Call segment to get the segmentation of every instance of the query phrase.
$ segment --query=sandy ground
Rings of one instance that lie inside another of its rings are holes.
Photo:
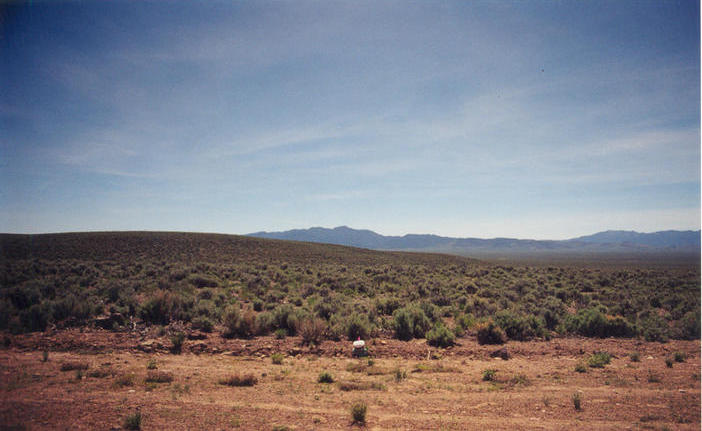
[[[509,342],[505,346],[512,356],[508,361],[489,357],[497,346],[480,346],[471,337],[458,340],[460,345],[447,349],[429,348],[422,339],[406,343],[391,339],[378,339],[369,343],[374,358],[371,366],[366,359],[350,359],[348,342],[325,342],[317,349],[301,348],[296,337],[282,340],[266,337],[250,340],[225,340],[213,334],[204,340],[187,340],[182,354],[169,354],[167,339],[141,334],[78,330],[10,337],[10,345],[0,351],[0,429],[69,429],[74,430],[121,429],[126,416],[141,412],[143,430],[237,429],[252,430],[295,429],[359,429],[361,425],[352,423],[350,406],[360,399],[368,405],[365,429],[376,430],[503,430],[526,429],[555,430],[576,428],[606,430],[641,429],[700,430],[700,341],[672,341],[663,344],[617,339],[556,338],[550,341]],[[597,350],[612,353],[611,363],[603,368],[586,367],[584,374],[575,370]],[[250,387],[235,387],[219,384],[220,380],[233,374],[254,375],[258,383]],[[146,382],[148,362],[153,361],[160,372],[171,374],[173,381],[164,383]],[[67,363],[88,365],[85,371],[61,371]],[[325,371],[333,376],[335,383],[317,383],[318,375]],[[284,354],[283,364],[274,364],[270,356],[274,351]],[[676,351],[684,354],[685,361],[666,364]],[[493,382],[482,379],[486,369],[495,370]],[[632,352],[639,352],[640,361],[631,361]],[[580,397],[580,411],[575,408],[574,397]],[[48,360],[43,361],[43,350],[48,351]]]

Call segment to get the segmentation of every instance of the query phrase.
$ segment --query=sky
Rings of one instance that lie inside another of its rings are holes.
[[[383,234],[430,233],[454,237],[564,239],[611,229],[649,231],[700,229],[700,9],[695,1],[333,1],[150,2],[94,1],[16,3],[0,7],[0,232],[27,233],[109,230],[164,230],[235,233],[346,225]]]

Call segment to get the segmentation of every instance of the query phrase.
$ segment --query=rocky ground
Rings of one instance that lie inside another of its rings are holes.
[[[326,341],[316,348],[300,346],[299,338],[262,337],[250,340],[228,340],[213,334],[190,332],[179,355],[171,352],[171,339],[153,329],[122,332],[74,329],[17,336],[5,335],[0,357],[0,429],[121,429],[126,418],[140,412],[142,429],[244,429],[248,430],[297,429],[345,429],[362,426],[352,423],[351,405],[361,399],[367,406],[365,429],[546,429],[652,429],[657,430],[700,429],[700,341],[645,342],[633,339],[555,338],[549,341],[509,342],[503,346],[481,346],[471,337],[459,339],[459,345],[446,349],[435,349],[422,340],[404,342],[385,337],[368,341],[373,360],[350,358],[350,342]],[[604,351],[612,355],[611,362],[600,369],[587,365],[592,353]],[[228,386],[219,382],[233,375],[257,380],[253,386]],[[322,372],[329,372],[334,383],[317,383]],[[281,364],[273,363],[274,352],[283,355]]]

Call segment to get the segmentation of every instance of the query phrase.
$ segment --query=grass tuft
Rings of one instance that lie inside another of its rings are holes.
[[[317,379],[318,383],[333,383],[334,381],[333,377],[329,372],[325,371],[321,373],[320,373]]]
[[[366,425],[367,405],[364,401],[360,400],[354,403],[351,407],[350,412],[351,410],[352,423],[362,425]]]
[[[145,382],[164,383],[169,383],[173,381],[173,375],[169,372],[153,370],[149,370],[146,377]]]
[[[582,404],[581,406],[582,400],[582,396],[580,392],[575,392],[572,397],[573,406],[576,411],[581,411],[582,409]]]

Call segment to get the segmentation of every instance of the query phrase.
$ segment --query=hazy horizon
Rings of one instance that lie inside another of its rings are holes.
[[[344,225],[397,237],[409,233],[478,238],[567,239],[609,230],[700,230],[700,2],[621,1],[561,2],[478,1],[474,2],[191,2],[40,2],[5,4],[0,15],[0,231],[21,233],[130,230],[213,232],[237,234]]]
[[[443,237],[458,238],[495,239],[502,238],[522,240],[557,241],[575,239],[579,237],[592,235],[605,232],[632,232],[642,234],[648,234],[662,232],[699,232],[701,229],[689,229],[685,230],[669,229],[665,229],[658,231],[654,231],[644,232],[632,230],[606,229],[602,231],[592,232],[582,235],[572,237],[554,238],[539,238],[519,236],[512,237],[496,236],[489,237],[483,236],[456,236],[444,235],[427,231],[419,232],[406,232],[395,234],[385,233],[369,228],[339,225],[335,226],[317,226],[301,227],[283,230],[275,229],[271,229],[252,232],[234,232],[212,231],[174,230],[152,230],[132,229],[116,230],[113,232],[174,232],[200,234],[209,234],[238,235],[243,236],[260,233],[271,233],[286,232],[292,230],[326,229],[331,230],[338,228],[347,228],[359,231],[370,231],[379,235],[389,237],[402,237],[408,235],[434,235]],[[56,234],[79,233],[112,232],[108,230],[93,229],[95,230],[69,231],[24,232],[0,232],[3,234]]]

